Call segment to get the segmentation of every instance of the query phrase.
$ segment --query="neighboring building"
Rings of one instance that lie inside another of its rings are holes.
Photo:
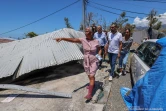
[[[139,44],[141,44],[143,42],[144,38],[150,37],[148,35],[148,34],[147,30],[135,30],[133,33],[132,38],[133,36],[133,42],[135,42]],[[159,39],[166,36],[163,32],[160,32],[157,30],[152,29],[152,39]]]
[[[141,44],[145,37],[148,37],[147,31],[145,30],[140,30],[142,31],[138,30],[135,30],[132,35],[133,39],[133,42],[139,44]]]
[[[0,38],[0,45],[2,43],[6,43],[14,41],[14,39],[6,38]]]

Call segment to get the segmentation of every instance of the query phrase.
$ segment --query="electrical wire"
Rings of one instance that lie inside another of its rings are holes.
[[[97,8],[96,9],[110,13],[117,15],[121,15],[113,12],[111,12],[110,11],[97,7],[93,6],[89,4],[87,5],[93,8]],[[131,18],[137,18],[135,17],[129,16],[125,16]]]
[[[166,3],[166,2],[160,1],[148,0],[131,0],[133,1],[137,1],[140,2],[138,1],[143,2],[153,2],[162,3]]]
[[[56,13],[62,11],[62,10],[67,8],[75,4],[81,0],[78,0],[74,2],[73,3],[66,6],[50,14],[39,19],[30,23],[23,26],[19,27],[15,29],[13,29],[9,31],[2,33],[0,35],[4,34],[15,31],[17,30],[25,27],[35,23],[48,17],[55,14]]]
[[[126,2],[128,3],[125,2],[121,2],[119,3],[125,4],[129,4],[133,6],[143,7],[146,8],[153,8],[155,7],[146,6],[140,5],[136,4],[138,5],[131,3]],[[166,9],[161,8],[154,8],[159,10],[164,10],[165,12]]]
[[[87,2],[91,3],[102,6],[113,9],[123,11],[131,13],[141,14],[145,15],[149,15],[145,13],[136,12],[125,10],[112,7],[101,4],[95,2],[89,1]]]
[[[153,2],[162,3],[166,3],[166,1],[165,0],[161,1],[162,0],[158,1],[160,0],[115,0],[118,1],[124,1],[137,2],[141,1],[142,2]],[[111,1],[109,0],[104,0],[107,1]]]

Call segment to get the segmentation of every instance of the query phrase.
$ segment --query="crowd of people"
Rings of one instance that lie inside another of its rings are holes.
[[[110,32],[107,32],[103,30],[101,25],[97,26],[94,26],[86,28],[85,33],[86,38],[57,38],[55,39],[57,42],[64,41],[75,43],[79,43],[82,44],[84,53],[84,60],[83,65],[84,63],[84,69],[89,79],[89,85],[87,86],[88,92],[88,94],[84,97],[88,100],[90,100],[92,97],[92,93],[94,88],[95,82],[95,75],[97,70],[102,68],[102,63],[104,59],[105,61],[105,57],[107,54],[108,52],[109,63],[111,68],[109,77],[109,81],[113,81],[112,80],[115,76],[114,72],[117,59],[119,60],[119,67],[120,71],[119,75],[124,74],[126,74],[125,68],[129,53],[131,45],[133,41],[133,38],[132,40],[130,29],[126,29],[125,32],[124,37],[121,36],[123,35],[119,32],[118,31],[118,27],[116,23],[112,23],[110,27]],[[95,55],[99,55],[102,59],[100,59]]]

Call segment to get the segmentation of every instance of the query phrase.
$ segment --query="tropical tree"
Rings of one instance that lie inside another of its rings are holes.
[[[30,32],[26,34],[26,37],[32,38],[37,36],[39,35],[34,32]]]
[[[149,26],[152,26],[152,28],[157,30],[161,28],[162,22],[158,20],[158,16],[159,18],[160,16],[161,15],[157,16],[157,11],[153,9],[152,9],[148,15],[147,19],[149,22]]]
[[[66,27],[67,28],[72,28],[73,30],[73,28],[69,22],[69,20],[66,16],[64,19]]]
[[[128,19],[126,17],[126,12],[122,12],[119,17],[120,18],[118,18],[113,22],[117,24],[120,29],[124,26],[122,25],[128,21]]]
[[[101,14],[99,17],[98,13],[94,14],[93,12],[89,12],[86,16],[86,26],[90,27],[92,24],[99,25],[101,25],[103,21],[103,18]]]
[[[97,18],[98,14],[94,14],[93,12],[90,12],[86,14],[85,23],[85,27],[89,27],[93,24],[98,25],[98,19]],[[83,28],[83,20],[80,24],[80,26],[79,30],[81,30],[82,32]]]

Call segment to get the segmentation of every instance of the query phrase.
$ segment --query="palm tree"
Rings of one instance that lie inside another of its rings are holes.
[[[160,21],[158,21],[157,17],[161,17],[159,16],[161,15],[157,16],[157,11],[156,11],[153,9],[152,9],[149,14],[147,18],[148,21],[149,19],[149,26],[153,27],[152,28],[157,30],[161,28],[162,22]]]

